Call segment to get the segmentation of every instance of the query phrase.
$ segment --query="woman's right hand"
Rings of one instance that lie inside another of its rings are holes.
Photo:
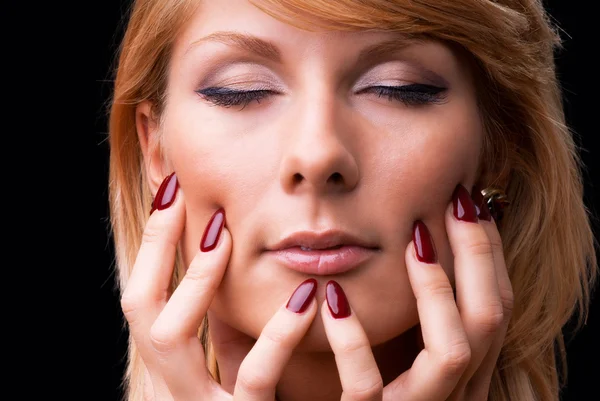
[[[145,396],[155,401],[176,400],[208,400],[273,401],[275,397],[275,387],[291,354],[308,329],[317,311],[314,295],[317,282],[308,280],[301,284],[286,304],[279,309],[265,327],[257,341],[236,341],[228,344],[232,347],[248,347],[241,351],[245,356],[241,364],[224,362],[220,367],[229,370],[221,373],[236,378],[234,394],[230,394],[212,379],[206,366],[203,347],[197,336],[199,327],[219,286],[230,257],[232,245],[231,235],[224,226],[225,216],[222,210],[216,211],[207,226],[201,248],[188,267],[185,275],[173,293],[169,292],[177,246],[184,228],[185,212],[183,193],[178,189],[177,178],[173,174],[167,177],[157,192],[155,203],[156,209],[151,214],[144,231],[142,242],[132,271],[121,299],[121,304],[133,340],[147,370]]]

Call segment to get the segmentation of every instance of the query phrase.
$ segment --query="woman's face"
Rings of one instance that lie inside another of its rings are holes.
[[[334,278],[344,289],[373,346],[397,336],[417,323],[416,305],[403,259],[415,219],[423,220],[432,233],[440,261],[453,281],[453,258],[446,235],[443,216],[458,182],[469,188],[475,183],[483,134],[474,89],[466,63],[449,47],[435,42],[414,42],[390,32],[310,32],[297,29],[265,14],[245,0],[204,2],[176,42],[169,72],[167,101],[161,129],[163,137],[164,173],[175,171],[185,198],[187,214],[183,245],[184,262],[189,263],[197,251],[206,224],[218,207],[224,207],[234,246],[229,265],[211,308],[217,318],[256,338],[274,313],[302,281],[312,276],[319,281],[317,300],[322,303],[326,281]],[[319,315],[300,347],[313,350],[329,349]],[[293,238],[288,251],[275,252],[278,242],[302,232],[305,239]],[[353,261],[358,264],[350,270],[336,273],[336,269],[349,267]],[[355,236],[353,241],[330,234]],[[357,243],[370,249],[350,246]]]

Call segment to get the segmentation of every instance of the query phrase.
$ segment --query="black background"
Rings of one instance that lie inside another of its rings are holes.
[[[121,393],[119,389],[124,367],[127,335],[123,325],[114,279],[113,249],[110,241],[108,225],[107,183],[108,171],[108,147],[106,141],[106,103],[110,97],[113,61],[124,26],[123,20],[128,2],[110,1],[100,1],[91,3],[93,17],[94,57],[93,79],[95,84],[95,95],[90,105],[93,127],[86,143],[89,147],[89,157],[85,161],[91,164],[89,175],[95,184],[91,203],[94,207],[93,236],[94,242],[93,291],[99,298],[99,312],[95,321],[96,330],[101,330],[98,338],[99,360],[93,362],[100,387],[96,389],[94,399],[117,400]],[[576,134],[576,140],[582,149],[581,153],[585,167],[585,200],[594,215],[598,215],[599,194],[597,177],[600,172],[597,161],[600,147],[593,141],[598,132],[594,124],[596,108],[591,83],[597,73],[593,71],[594,65],[589,59],[590,55],[597,52],[597,36],[583,30],[590,27],[583,22],[585,15],[591,11],[582,6],[582,2],[572,2],[555,0],[544,2],[563,32],[564,48],[556,57],[559,77],[563,86],[567,121]],[[593,303],[587,326],[575,336],[571,336],[566,328],[569,363],[569,382],[564,392],[562,400],[567,401],[594,399],[600,375],[596,342],[600,339],[598,300]],[[600,225],[594,219],[594,228],[597,239]]]

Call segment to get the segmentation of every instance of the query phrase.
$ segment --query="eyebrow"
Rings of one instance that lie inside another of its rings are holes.
[[[218,42],[230,46],[235,47],[245,52],[253,53],[263,58],[280,63],[282,59],[280,51],[276,45],[271,42],[252,35],[229,31],[219,31],[208,35],[191,43],[185,53],[189,52],[193,48],[200,44],[208,42]],[[393,53],[419,41],[414,36],[410,37],[403,35],[395,38],[368,46],[360,52],[357,58],[357,64],[361,64],[376,59],[388,57]]]
[[[281,54],[277,46],[270,42],[262,39],[255,36],[243,34],[235,32],[220,31],[213,33],[191,43],[186,52],[187,53],[193,48],[200,44],[208,42],[218,42],[230,46],[236,47],[243,51],[253,53],[263,58],[280,63],[281,61]]]
[[[390,55],[416,43],[418,40],[413,37],[404,36],[400,36],[392,39],[370,45],[363,49],[359,54],[357,60],[357,64],[365,63],[374,60],[391,57]]]

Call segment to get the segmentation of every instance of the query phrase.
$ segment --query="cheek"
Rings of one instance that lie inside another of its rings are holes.
[[[445,213],[451,202],[451,198],[457,184],[461,183],[470,190],[477,178],[483,135],[483,130],[478,114],[474,112],[469,113],[464,110],[478,110],[474,107],[464,107],[453,112],[448,113],[434,136],[422,147],[421,158],[423,162],[420,169],[415,170],[415,176],[419,183],[415,183],[421,198],[412,200],[420,203],[421,216],[417,216],[426,223],[430,230],[437,249],[438,257],[451,282],[454,282],[454,260],[445,227]]]
[[[384,231],[409,242],[412,238],[412,223],[416,220],[423,220],[432,233],[440,262],[453,282],[453,258],[446,232],[444,214],[450,203],[452,194],[457,184],[461,183],[470,190],[477,178],[483,134],[483,129],[476,105],[470,98],[465,96],[436,107],[436,111],[430,111],[421,115],[416,112],[410,119],[382,118],[377,122],[381,125],[377,131],[385,133],[373,152],[381,157],[368,156],[372,167],[367,170],[367,181],[378,183],[374,191],[379,209],[396,218],[380,219]]]
[[[173,112],[168,112],[163,128],[165,156],[177,175],[180,186],[185,198],[186,212],[186,224],[183,241],[184,259],[188,265],[194,256],[206,225],[213,213],[219,208],[225,207],[227,225],[231,232],[239,232],[237,225],[242,224],[262,200],[271,182],[275,179],[277,148],[264,146],[264,142],[257,139],[256,135],[250,135],[224,123],[223,119],[215,120],[210,118],[210,113],[203,114],[197,104],[180,102]]]
[[[380,200],[389,204],[392,211],[403,205],[417,218],[426,218],[437,209],[437,215],[444,210],[456,185],[460,182],[467,186],[472,185],[476,178],[482,141],[482,127],[476,106],[469,96],[454,98],[446,104],[429,106],[415,111],[407,111],[410,115],[406,118],[399,118],[396,113],[387,115],[380,113],[380,118],[373,123],[373,130],[382,133],[371,147],[371,154],[367,155],[363,163],[370,166],[366,171],[368,181],[375,183],[382,192]]]

